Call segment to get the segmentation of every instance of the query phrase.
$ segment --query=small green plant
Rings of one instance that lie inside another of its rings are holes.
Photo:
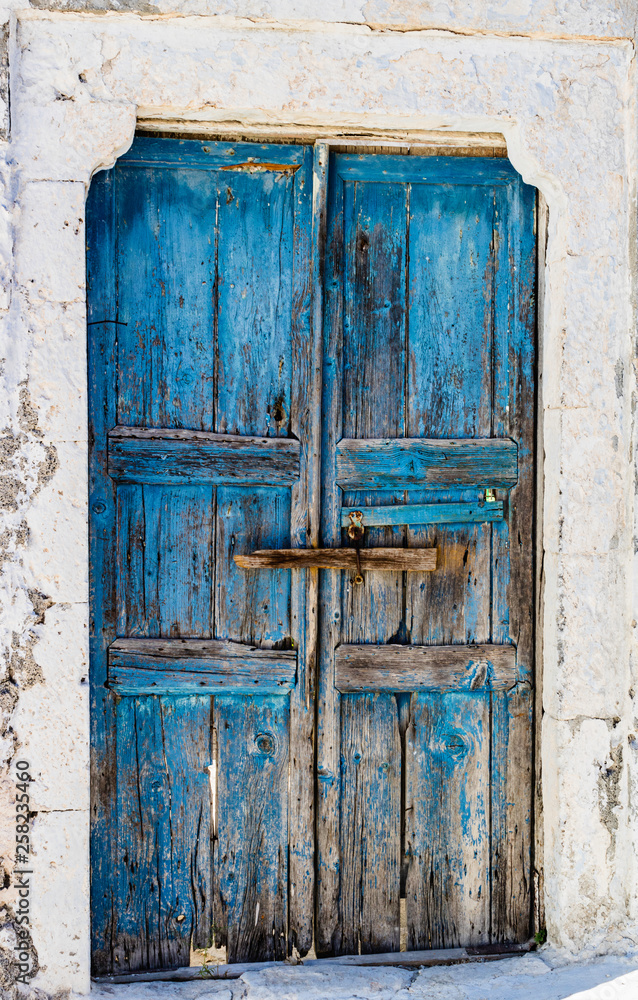
[[[542,945],[546,942],[547,938],[547,931],[545,927],[543,927],[536,932],[534,936],[534,940],[537,945]]]

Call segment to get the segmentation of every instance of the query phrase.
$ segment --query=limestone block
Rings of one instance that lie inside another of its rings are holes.
[[[27,319],[31,347],[29,365],[29,391],[31,404],[37,411],[38,425],[47,438],[58,441],[87,441],[87,384],[86,351],[87,334],[85,306],[83,302],[63,302],[40,300],[30,308]]]
[[[634,4],[630,2],[620,4],[614,0],[585,4],[575,4],[567,0],[484,0],[471,4],[461,0],[448,0],[444,3],[434,0],[327,0],[319,6],[314,0],[253,0],[249,3],[238,0],[32,0],[32,7],[46,10],[96,12],[111,11],[122,12],[195,14],[200,15],[231,15],[272,20],[341,22],[345,24],[359,23],[386,28],[394,26],[400,29],[433,28],[462,31],[547,32],[560,36],[579,35],[602,37],[626,37],[633,29]]]
[[[38,955],[40,970],[32,982],[33,986],[52,993],[59,989],[62,979],[66,987],[81,993],[90,993],[90,945],[89,816],[87,811],[40,812],[33,822],[32,831],[33,855],[32,936]]]
[[[42,681],[22,690],[13,723],[19,735],[19,755],[30,762],[33,781],[30,792],[35,810],[89,810],[89,703],[88,608],[86,604],[64,605],[55,604],[44,612],[44,622],[34,628],[39,640],[33,648],[33,655],[41,670]]]
[[[623,438],[622,427],[602,409],[584,408],[565,410],[561,413],[561,443],[560,474],[557,484],[560,495],[558,506],[559,518],[559,546],[565,551],[582,554],[595,553],[600,554],[616,550],[618,557],[623,558],[620,549],[626,548],[631,529],[627,514],[627,496],[631,474],[627,444]]]
[[[83,301],[85,284],[84,219],[85,187],[81,183],[29,182],[23,186],[20,196],[20,215],[16,241],[16,282],[32,301],[39,299],[61,302]]]
[[[88,562],[87,511],[88,469],[86,444],[71,442],[58,442],[51,445],[57,467],[51,480],[44,485],[29,507],[27,521],[30,527],[29,544],[25,554],[25,569],[36,588],[56,602],[86,603],[88,599]]]
[[[562,303],[560,322],[563,330],[558,376],[552,384],[545,385],[544,398],[546,405],[570,407],[595,407],[605,410],[611,422],[620,411],[629,374],[624,369],[625,361],[630,355],[628,344],[629,329],[623,283],[626,279],[624,263],[609,257],[569,257],[561,265],[557,283],[563,286],[560,296]],[[604,296],[599,291],[603,286],[607,289]],[[569,296],[564,295],[565,287],[569,287]],[[550,393],[555,384],[555,392]]]
[[[614,868],[622,861],[624,813],[622,790],[624,781],[620,734],[614,731],[612,723],[597,719],[558,721],[546,715],[543,724],[542,746],[544,759],[552,762],[552,767],[543,769],[543,784],[545,847],[545,889],[549,938],[555,946],[577,952],[585,948],[593,954],[610,926],[621,926],[625,917],[624,899],[613,888]]]
[[[543,700],[545,711],[559,719],[572,719],[582,715],[609,719],[623,714],[629,679],[629,654],[626,615],[623,603],[625,582],[622,573],[610,571],[609,560],[595,556],[561,555],[545,554],[544,622],[545,626]],[[550,766],[554,768],[558,765],[553,759]]]

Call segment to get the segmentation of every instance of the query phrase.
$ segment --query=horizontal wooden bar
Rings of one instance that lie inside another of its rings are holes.
[[[249,554],[234,556],[235,563],[243,569],[308,568],[343,569],[357,570],[356,550],[352,548],[337,548],[335,549],[299,549],[259,550]],[[431,571],[436,568],[437,551],[435,547],[410,549],[398,548],[361,548],[360,553],[360,563],[362,570],[375,571],[380,570]]]
[[[512,645],[467,645],[421,646],[344,644],[337,647],[335,653],[335,687],[343,693],[428,690],[437,691],[472,691],[488,688],[494,690],[507,690],[516,684],[516,648]]]
[[[348,527],[351,523],[349,514],[359,512],[363,514],[363,527],[470,522],[479,523],[503,520],[504,506],[502,501],[478,501],[474,503],[442,503],[363,507],[343,507],[341,517],[341,527]]]
[[[296,677],[296,652],[264,649],[224,640],[122,638],[114,641],[108,649],[108,686],[123,695],[156,694],[211,694],[223,692],[261,694],[284,694],[294,688]]]
[[[521,944],[502,944],[461,948],[439,949],[372,954],[351,955],[316,959],[303,958],[298,965],[320,969],[324,966],[361,966],[366,967],[388,966],[414,968],[419,967],[447,966],[500,960],[526,954],[536,947],[534,940]],[[92,977],[95,984],[116,984],[154,982],[185,982],[205,979],[222,980],[239,978],[247,972],[279,967],[284,969],[290,967],[284,962],[256,962],[231,964],[209,964],[204,968],[199,965],[155,972],[126,973]]]
[[[300,472],[300,446],[298,440],[285,438],[265,438],[217,434],[192,430],[118,427],[108,433],[108,471],[110,476],[118,481],[157,484],[228,484],[274,486],[289,486],[298,480]]]
[[[138,137],[127,153],[118,160],[117,167],[138,167],[187,168],[202,170],[217,170],[243,163],[266,164],[274,170],[281,168],[289,170],[291,166],[300,165],[303,159],[304,147],[292,144],[288,145],[263,143],[227,142],[204,141],[197,139],[170,139],[150,137]]]
[[[344,180],[382,183],[384,182],[441,184],[502,185],[518,181],[517,173],[508,159],[487,160],[483,157],[431,157],[405,156],[394,154],[377,154],[373,157],[363,154],[352,153],[335,155],[335,173]]]
[[[367,489],[372,488],[397,490],[418,486],[456,487],[479,486],[509,488],[517,483],[517,444],[509,439],[405,439],[343,439],[337,444],[336,465],[336,480],[343,489]]]

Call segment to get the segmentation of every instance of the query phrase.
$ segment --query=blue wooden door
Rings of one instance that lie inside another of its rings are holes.
[[[322,533],[324,545],[339,545],[352,514],[363,520],[366,546],[437,546],[437,569],[432,573],[366,573],[363,586],[347,574],[325,573],[322,584],[318,717],[318,844],[316,949],[319,954],[397,951],[403,932],[408,950],[522,941],[530,935],[533,610],[534,337],[535,333],[534,195],[505,160],[336,155],[330,158],[325,293],[322,476]]]
[[[92,873],[93,963],[97,973],[190,965],[190,947],[227,946],[229,959],[283,959],[292,943],[307,951],[312,933],[312,738],[314,707],[306,676],[304,572],[247,573],[236,566],[233,554],[264,546],[303,545],[306,537],[310,287],[308,276],[312,149],[295,146],[273,147],[139,139],[113,170],[97,175],[88,203],[88,300],[91,440]]]
[[[533,194],[504,160],[332,155],[303,146],[137,139],[128,153],[92,184],[87,212],[90,429],[93,965],[96,973],[188,966],[192,947],[225,946],[229,962],[276,959],[314,947],[321,955],[399,950],[403,923],[408,949],[524,940],[530,932],[532,583],[534,344]],[[345,570],[242,569],[234,559],[254,551],[346,547],[352,517],[364,525],[363,548],[436,548],[435,572],[365,571],[361,585]]]

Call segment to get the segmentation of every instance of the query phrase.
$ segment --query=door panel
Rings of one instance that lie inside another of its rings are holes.
[[[505,160],[326,153],[326,147],[139,139],[113,169],[96,176],[87,208],[90,419],[93,965],[96,974],[188,966],[191,947],[226,946],[229,962],[277,959],[312,948],[325,956],[522,941],[530,936],[534,409],[534,195]],[[362,511],[365,548],[436,548],[435,571],[365,571],[361,586],[351,570],[244,569],[234,559],[256,550],[348,546],[349,514]]]
[[[507,163],[411,157],[335,155],[331,156],[324,331],[324,356],[322,529],[324,545],[347,544],[342,511],[372,507],[395,506],[384,528],[380,513],[365,533],[365,545],[436,546],[438,567],[432,573],[366,573],[364,586],[356,586],[350,574],[323,574],[318,719],[318,923],[316,937],[318,954],[399,950],[399,896],[406,896],[407,948],[438,948],[526,939],[530,934],[531,695],[533,581],[531,572],[534,382],[534,196]],[[335,688],[335,649],[350,650],[353,643],[370,665],[383,665],[382,647],[390,645],[386,665],[402,669],[392,650],[398,645],[459,645],[468,651],[470,673],[457,687],[405,691],[339,695]],[[516,650],[516,678],[495,690],[493,667],[486,659],[471,667],[472,644],[512,644]],[[374,855],[379,874],[372,890],[361,873],[367,871],[368,839],[350,835],[354,805],[358,823],[372,841],[384,821],[382,837],[400,843],[400,864],[388,849]],[[417,524],[396,513],[402,505],[458,505],[459,520],[443,516]],[[464,519],[464,511],[491,506],[485,489],[496,490],[499,515]],[[349,791],[352,742],[358,747],[356,800]],[[395,772],[389,745],[399,746],[400,774]],[[366,729],[372,712],[377,712],[377,728]],[[379,767],[389,770],[380,784]]]
[[[303,946],[312,922],[313,838],[305,830],[307,818],[291,807],[288,782],[311,779],[312,743],[307,736],[307,718],[313,714],[305,656],[306,575],[285,570],[270,574],[240,571],[232,556],[263,546],[297,546],[307,533],[307,387],[313,345],[309,335],[309,246],[312,149],[138,139],[113,170],[98,175],[89,195],[88,253],[89,350],[91,377],[93,831],[92,829],[92,899],[95,972],[122,972],[189,965],[191,946],[226,945],[229,961],[286,957],[290,922]],[[289,839],[304,822],[294,861],[295,878],[306,883],[288,905]],[[255,649],[289,651],[278,665],[253,654]],[[145,639],[165,640],[161,648],[140,646]],[[296,661],[297,675],[289,684],[289,660]]]

